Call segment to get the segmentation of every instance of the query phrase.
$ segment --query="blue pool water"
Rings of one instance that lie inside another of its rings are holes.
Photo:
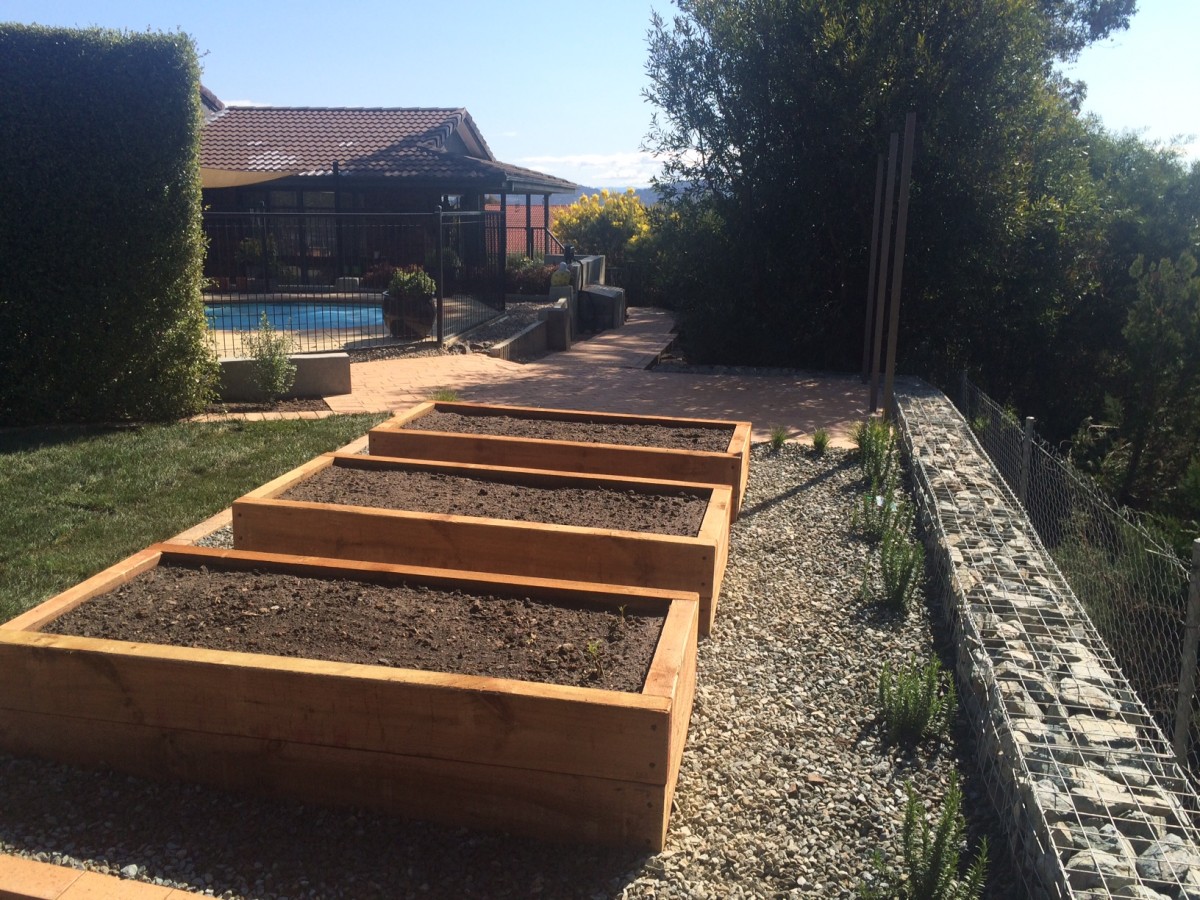
[[[310,331],[329,329],[354,330],[378,330],[384,327],[381,305],[377,302],[370,304],[327,303],[308,301],[274,303],[259,302],[220,304],[205,304],[205,313],[210,329],[236,331],[253,331],[259,327],[261,316],[265,312],[272,327],[277,330]]]

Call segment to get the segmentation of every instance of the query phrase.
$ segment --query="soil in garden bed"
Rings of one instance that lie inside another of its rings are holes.
[[[415,669],[633,692],[642,691],[664,620],[663,616],[555,605],[536,600],[471,594],[412,585],[383,585],[353,580],[329,580],[266,572],[225,572],[174,564],[157,567],[59,617],[42,630],[49,633]]]
[[[434,472],[387,470],[364,470],[334,465],[281,494],[281,499],[449,514],[693,537],[698,535],[708,503],[704,497],[682,492],[643,493],[639,491],[590,488],[528,486]]]
[[[733,428],[707,428],[642,424],[619,424],[603,421],[583,422],[501,415],[465,415],[435,410],[404,424],[406,429],[597,443],[715,452],[727,452],[734,433]]]

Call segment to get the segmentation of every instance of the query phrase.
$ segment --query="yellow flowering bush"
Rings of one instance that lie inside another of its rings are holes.
[[[648,235],[650,228],[646,207],[632,188],[623,193],[612,193],[606,189],[597,194],[582,197],[557,215],[553,223],[553,231],[556,237],[565,244],[572,244],[580,254],[604,254],[612,265],[620,265],[640,241]]]

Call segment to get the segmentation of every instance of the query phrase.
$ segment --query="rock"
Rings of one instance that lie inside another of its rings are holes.
[[[1137,877],[1133,861],[1098,850],[1083,850],[1071,857],[1065,867],[1069,883],[1073,890],[1084,890],[1092,888],[1101,888],[1110,892],[1115,892],[1136,883]]]
[[[1193,871],[1200,870],[1200,854],[1196,847],[1174,833],[1154,842],[1137,860],[1137,872],[1150,884],[1159,888],[1172,888],[1188,882],[1191,878]]]
[[[1121,711],[1121,704],[1107,692],[1090,683],[1073,678],[1064,678],[1059,683],[1059,695],[1068,708],[1090,710],[1099,710],[1114,716],[1119,715]]]

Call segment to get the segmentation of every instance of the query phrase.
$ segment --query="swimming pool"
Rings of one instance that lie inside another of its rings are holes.
[[[210,329],[230,331],[253,331],[259,329],[261,317],[265,313],[272,327],[277,330],[296,331],[338,330],[369,331],[384,331],[384,324],[381,305],[378,301],[371,303],[335,303],[312,301],[292,301],[286,302],[205,303],[205,315]]]

